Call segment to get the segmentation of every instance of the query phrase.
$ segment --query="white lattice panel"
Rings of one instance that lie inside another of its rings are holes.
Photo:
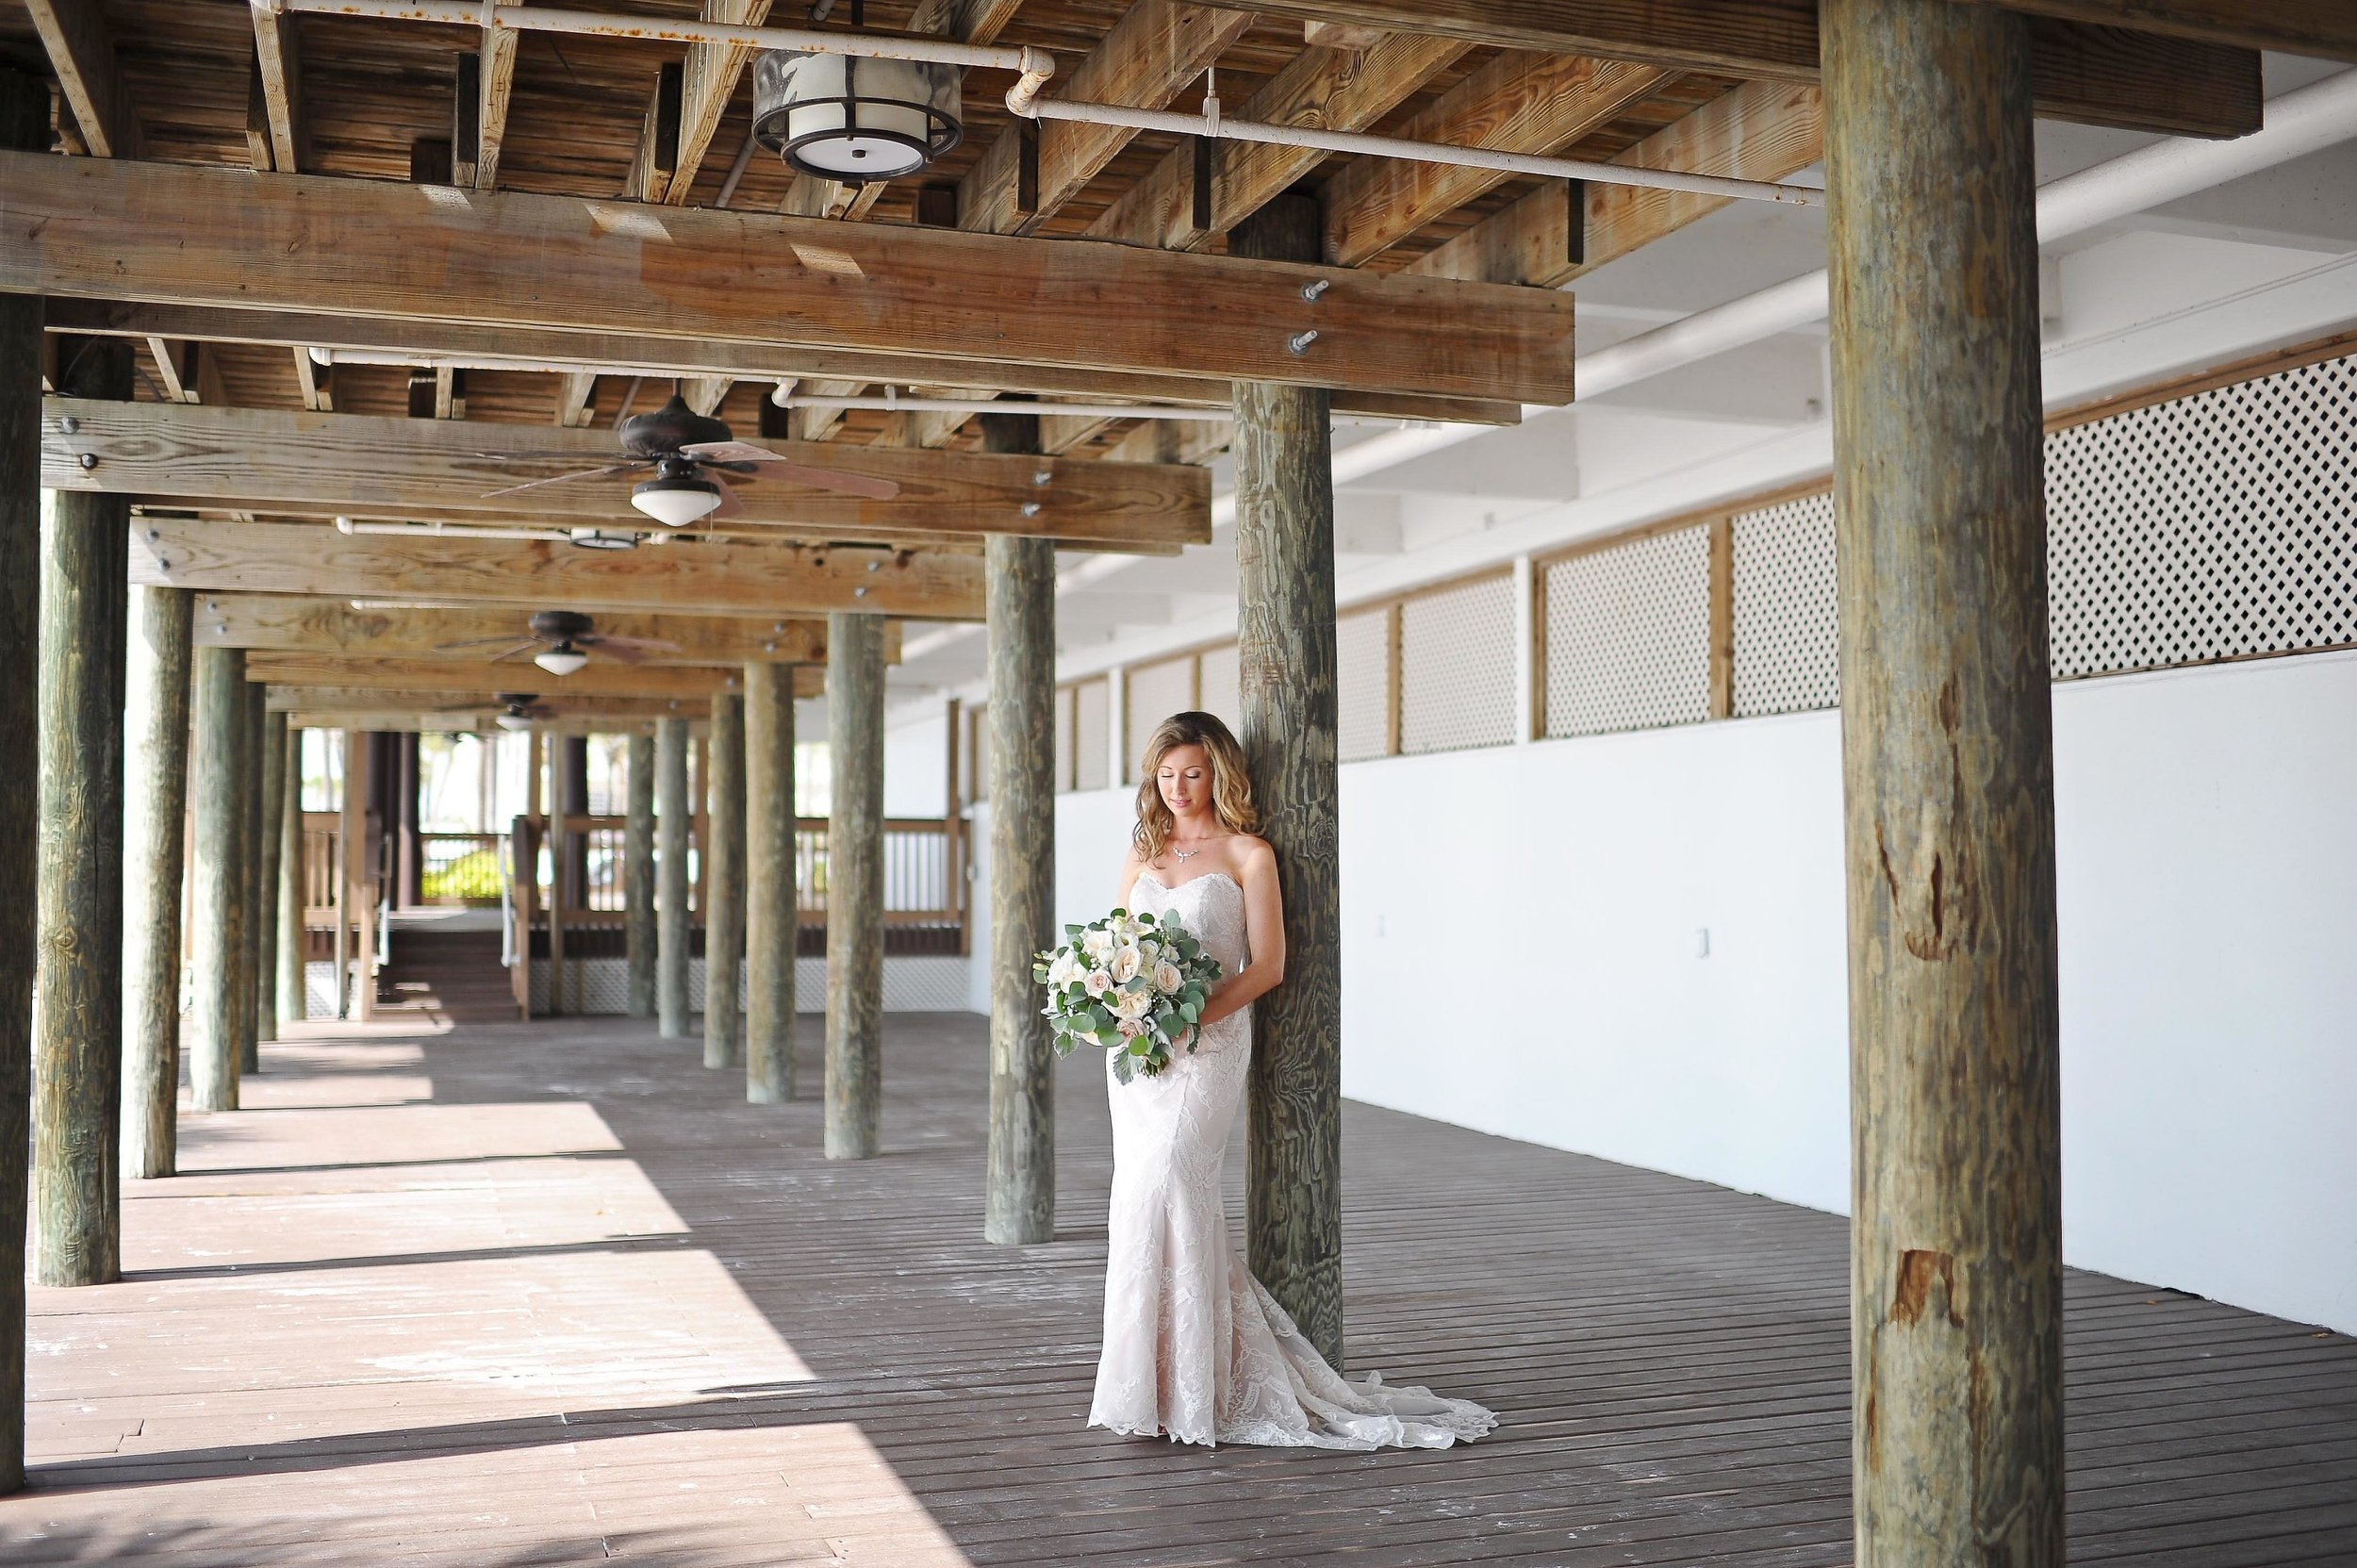
[[[1567,736],[1702,721],[1708,713],[1708,530],[1695,527],[1649,536],[1554,563],[1544,569],[1546,648],[1545,734]]]
[[[1204,651],[1199,656],[1199,709],[1219,718],[1234,732],[1241,723],[1240,679],[1240,650],[1235,644]]]
[[[1195,657],[1191,654],[1133,668],[1127,672],[1126,742],[1123,752],[1133,775],[1142,758],[1146,741],[1163,719],[1193,708],[1195,700]]]
[[[1388,754],[1392,704],[1388,609],[1379,609],[1341,616],[1337,621],[1338,685],[1338,750],[1340,760],[1346,762],[1380,757]]]
[[[1108,679],[1100,678],[1083,683],[1074,688],[1074,788],[1080,790],[1099,790],[1109,786],[1110,686]]]
[[[1477,580],[1410,599],[1400,605],[1400,750],[1410,754],[1510,743],[1514,737],[1516,667],[1512,576],[1508,574]]]
[[[2342,358],[2129,412],[2054,434],[2047,441],[2051,619],[2054,674],[2060,678],[2205,662],[2357,642],[2357,359]]]
[[[1830,493],[1806,497],[1736,517],[1733,526],[1734,714],[1746,717],[1832,708],[1839,702],[1834,509]]]

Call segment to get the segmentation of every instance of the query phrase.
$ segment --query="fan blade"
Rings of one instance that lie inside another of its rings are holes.
[[[506,661],[530,651],[539,645],[539,639],[536,637],[527,639],[508,648],[498,654],[492,656],[489,662],[497,663]]]
[[[706,462],[728,463],[753,463],[786,460],[780,454],[750,443],[731,440],[690,444],[679,448],[681,454]]]
[[[750,443],[732,441],[696,444],[681,448],[682,454],[706,465],[726,465],[733,471],[750,471],[759,477],[776,478],[881,501],[896,498],[900,487],[891,480],[803,465]]]
[[[614,634],[593,634],[573,639],[577,642],[596,642],[619,648],[625,648],[644,652],[681,652],[681,645],[668,640],[630,636]]]
[[[537,480],[486,492],[483,500],[515,494],[544,487],[584,479],[608,477],[652,465],[646,463],[632,462],[582,470]]]
[[[643,662],[645,655],[635,647],[624,646],[634,639],[609,638],[588,634],[573,639],[577,646],[601,652],[627,664],[635,665]]]
[[[512,643],[515,639],[512,635],[470,639],[437,645],[435,652],[453,652],[480,647]],[[526,646],[530,646],[534,639],[527,639]]]
[[[708,517],[710,520],[719,520],[738,515],[742,510],[741,501],[733,487],[717,473],[707,471],[704,476],[717,487],[720,494],[720,503]]]

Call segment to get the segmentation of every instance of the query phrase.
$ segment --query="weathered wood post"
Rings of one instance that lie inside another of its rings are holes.
[[[744,1049],[748,1103],[775,1104],[791,1101],[795,1091],[794,1038],[799,918],[796,875],[795,666],[756,662],[745,670],[745,1003]]]
[[[880,1151],[883,932],[882,808],[884,661],[883,619],[874,615],[836,612],[830,616],[828,698],[832,805],[827,847],[827,1001],[824,1153],[834,1159],[870,1158]]]
[[[1822,9],[1831,270],[1853,1102],[1854,1488],[1859,1568],[2060,1564],[2064,1560],[2055,869],[2029,24],[2020,14],[1937,0],[1826,0]]]
[[[25,1253],[28,1207],[31,1002],[36,966],[38,800],[32,788],[0,789],[0,1494],[14,1492],[24,1484],[24,1411],[26,1312]],[[0,295],[0,778],[23,781],[37,778],[38,625],[41,515],[40,444],[43,304],[40,296]],[[49,146],[50,88],[42,76],[0,68],[0,148],[44,153]]]
[[[688,724],[684,718],[667,718],[656,720],[658,926],[657,1007],[659,1033],[668,1038],[686,1038],[689,1025],[689,966],[692,933],[688,895],[689,806],[687,785]]]
[[[257,824],[259,877],[256,919],[258,955],[255,979],[258,1039],[275,1042],[278,1037],[279,918],[281,833],[288,731],[286,714],[265,712],[262,737],[262,778],[256,793],[261,803]]]
[[[123,1058],[122,1172],[136,1179],[171,1176],[176,1168],[176,1113],[179,1052],[192,599],[188,589],[145,586],[135,591],[126,682],[126,794]]]
[[[739,1065],[742,1041],[741,963],[743,948],[745,797],[745,704],[742,695],[721,692],[713,696],[705,776],[707,836],[704,851],[705,940],[704,1065],[715,1069]]]
[[[1247,1115],[1247,1238],[1250,1267],[1333,1366],[1343,1365],[1343,1306],[1341,1289],[1340,955],[1335,605],[1329,393],[1320,388],[1241,381],[1234,386],[1241,728],[1264,835],[1276,850],[1284,904],[1286,979],[1256,1004]],[[1307,196],[1284,195],[1231,233],[1230,254],[1262,259],[1315,262],[1320,256],[1318,206]]]
[[[626,1007],[628,1015],[642,1019],[656,1015],[657,933],[655,909],[655,817],[656,742],[651,733],[634,733],[626,740],[627,793],[624,853],[626,974]]]
[[[306,883],[304,862],[303,789],[303,731],[290,729],[287,737],[281,790],[277,958],[277,1014],[282,1023],[305,1019],[308,1012],[306,975],[308,931],[305,909]]]
[[[36,1277],[47,1285],[93,1285],[120,1278],[119,1200],[123,979],[124,719],[127,601],[127,497],[83,491],[58,491],[42,524],[40,621],[38,1000],[34,1026],[33,1215]],[[63,342],[58,382],[68,395],[127,401],[134,391],[131,346],[124,338],[91,338]]]
[[[1053,1240],[1055,1167],[1052,1048],[1032,974],[1032,954],[1052,944],[1054,933],[1054,545],[1050,539],[994,535],[986,542],[985,569],[989,672],[990,776],[990,1107],[984,1238],[999,1244],[1034,1244]],[[982,438],[986,452],[1036,454],[1040,449],[1037,416],[983,415]]]
[[[263,776],[265,758],[266,687],[250,681],[243,692],[245,709],[240,738],[246,751],[242,775],[247,784],[240,801],[239,848],[242,945],[239,953],[240,1070],[247,1073],[259,1071],[259,1000],[263,949],[261,883],[262,880]]]
[[[185,1031],[193,1108],[202,1111],[236,1110],[239,1104],[239,1013],[236,991],[236,956],[241,946],[238,832],[248,781],[241,778],[245,655],[241,650],[206,647],[194,651],[191,667],[191,789],[194,793],[192,847],[195,862],[191,906],[193,998]]]

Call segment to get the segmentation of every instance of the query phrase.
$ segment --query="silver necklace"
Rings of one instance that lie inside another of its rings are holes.
[[[1190,850],[1178,849],[1174,843],[1171,850],[1171,853],[1178,862],[1183,864],[1203,852],[1200,849]]]

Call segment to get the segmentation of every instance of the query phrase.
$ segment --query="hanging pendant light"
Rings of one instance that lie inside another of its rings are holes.
[[[588,661],[588,656],[568,640],[559,642],[552,648],[536,655],[534,660],[538,667],[559,677],[569,676],[585,667]]]
[[[636,509],[671,528],[683,527],[704,517],[720,507],[722,499],[718,485],[696,472],[692,464],[665,462],[654,478],[640,483],[632,489],[631,503]]]
[[[850,184],[877,182],[914,173],[955,147],[962,138],[960,69],[945,63],[776,51],[761,55],[754,69],[754,136],[800,172]]]

